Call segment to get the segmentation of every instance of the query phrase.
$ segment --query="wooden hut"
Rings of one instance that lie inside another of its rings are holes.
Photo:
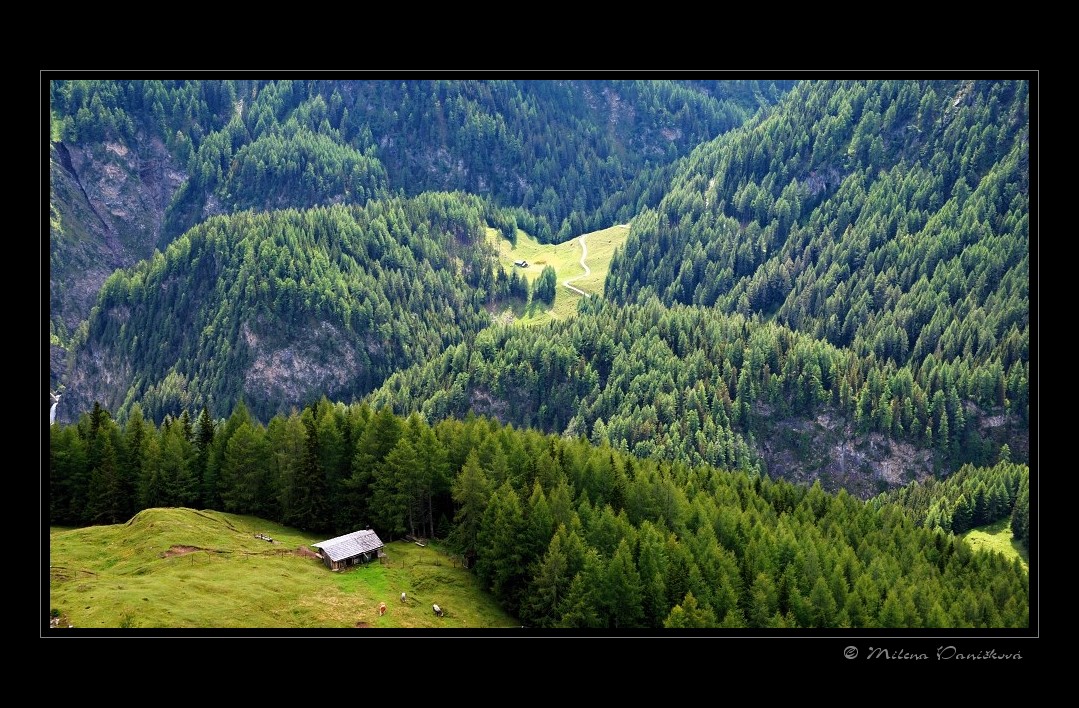
[[[368,562],[381,554],[384,544],[372,530],[360,530],[311,545],[318,550],[319,554],[326,566],[332,570],[340,570],[350,566]]]

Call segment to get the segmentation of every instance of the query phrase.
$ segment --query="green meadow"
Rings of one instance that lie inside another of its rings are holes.
[[[961,536],[976,550],[981,550],[1001,553],[1010,560],[1018,557],[1023,568],[1029,571],[1029,556],[1027,551],[1020,542],[1013,538],[1010,518],[1005,517],[992,524],[972,529]]]
[[[336,572],[328,569],[309,547],[325,538],[248,516],[178,508],[157,508],[142,511],[125,524],[71,529],[51,527],[49,539],[49,612],[62,629],[240,629],[253,628],[305,629],[394,628],[400,629],[505,628],[519,626],[479,585],[473,576],[436,543],[421,547],[405,540],[387,543],[385,560]],[[441,618],[434,615],[432,605],[438,603],[446,612]],[[379,616],[379,604],[385,602],[388,610]],[[256,533],[270,536],[272,543],[256,537]]]
[[[615,249],[624,244],[629,232],[629,225],[618,225],[582,235],[558,244],[542,244],[521,230],[517,231],[517,244],[500,237],[496,229],[488,229],[488,239],[498,250],[498,260],[507,273],[515,269],[525,277],[531,285],[548,264],[556,270],[558,286],[554,306],[548,307],[542,303],[519,307],[512,310],[513,318],[521,323],[532,325],[554,320],[564,320],[575,316],[581,294],[563,285],[567,281],[576,288],[587,293],[602,296],[605,278]],[[587,247],[585,262],[590,272],[581,267],[582,250],[581,241],[582,237]],[[526,268],[518,267],[513,263],[524,260],[529,264]]]

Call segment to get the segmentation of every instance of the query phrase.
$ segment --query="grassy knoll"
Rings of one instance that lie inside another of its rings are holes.
[[[1004,518],[992,524],[972,529],[961,536],[976,550],[986,550],[1002,553],[1010,560],[1018,557],[1024,569],[1028,569],[1029,558],[1028,553],[1021,543],[1013,538],[1010,523],[1010,518]]]
[[[61,625],[82,628],[178,628],[182,629],[305,628],[500,628],[520,625],[481,590],[474,577],[434,544],[422,548],[404,540],[387,544],[385,561],[334,573],[304,551],[326,536],[309,534],[252,517],[188,509],[147,509],[125,524],[74,529],[51,528],[49,543],[49,610],[61,616]],[[434,602],[446,609],[446,616],[438,619],[431,610]],[[273,544],[255,537],[256,532],[271,536]],[[379,602],[387,603],[386,615],[378,616]],[[402,590],[408,595],[405,604],[399,600]]]
[[[513,316],[524,324],[540,324],[552,320],[563,320],[575,316],[581,295],[562,285],[567,280],[581,291],[602,295],[605,278],[615,249],[624,244],[629,232],[629,225],[619,225],[583,235],[588,248],[585,262],[591,271],[587,275],[581,265],[582,247],[577,237],[558,244],[541,244],[523,231],[518,230],[516,246],[501,237],[495,229],[488,229],[488,239],[499,249],[499,262],[508,273],[516,268],[531,284],[548,264],[556,270],[558,285],[554,306],[536,305],[514,309]],[[528,268],[519,268],[513,264],[520,260],[528,261]]]

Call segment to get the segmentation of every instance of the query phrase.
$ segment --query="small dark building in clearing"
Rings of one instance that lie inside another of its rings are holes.
[[[320,556],[327,567],[333,570],[340,570],[350,566],[368,562],[382,554],[384,544],[372,530],[361,530],[314,544],[312,548],[318,548]]]
[[[514,262],[514,265],[521,268],[527,268],[529,263],[525,260],[518,260]]]

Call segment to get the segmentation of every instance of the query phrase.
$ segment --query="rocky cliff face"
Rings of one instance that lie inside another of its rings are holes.
[[[241,329],[250,350],[255,353],[243,375],[243,398],[251,407],[261,410],[277,410],[283,402],[299,407],[323,394],[331,400],[350,400],[355,396],[356,380],[363,372],[363,358],[357,354],[357,346],[361,342],[348,338],[343,331],[328,321],[312,325],[286,341],[278,341],[278,346],[268,346],[245,324]]]
[[[325,394],[330,400],[352,401],[364,393],[361,383],[370,366],[366,355],[376,344],[371,340],[354,339],[328,321],[305,327],[286,339],[280,332],[266,331],[245,322],[241,327],[245,354],[238,360],[243,399],[252,413],[264,420],[288,406],[301,407]],[[196,375],[194,366],[178,366],[160,379],[147,380],[137,377],[122,353],[102,343],[92,341],[79,349],[66,382],[66,391],[57,408],[56,419],[66,423],[74,422],[80,414],[91,409],[95,400],[115,415],[128,399],[140,400],[148,409],[159,403],[191,410],[207,404],[217,413],[222,411],[213,400],[203,401],[192,394],[191,377]],[[125,307],[111,309],[108,315],[121,324],[125,318]]]
[[[934,449],[906,441],[898,441],[877,433],[859,433],[852,422],[834,407],[825,408],[811,416],[802,415],[779,418],[768,405],[758,403],[754,406],[761,427],[751,436],[753,449],[759,455],[767,476],[809,486],[819,479],[824,490],[833,493],[843,489],[853,496],[864,500],[915,481],[922,482],[947,471],[947,463],[939,457]],[[1016,415],[1005,415],[1002,409],[986,410],[968,402],[966,413],[983,442],[987,465],[995,462],[997,451],[1006,442],[1011,449],[1013,461],[1027,461],[1029,457],[1029,435],[1026,427]],[[520,424],[511,397],[495,395],[484,387],[474,387],[468,392],[472,412],[496,419],[504,424]],[[576,432],[568,430],[562,433],[575,436]]]
[[[878,433],[862,434],[856,431],[852,423],[835,410],[826,410],[812,417],[795,417],[783,419],[769,419],[765,424],[765,430],[756,436],[756,448],[766,466],[769,476],[808,485],[819,479],[824,490],[835,493],[842,489],[859,498],[866,499],[917,480],[922,482],[940,472],[933,450],[907,442],[890,439]],[[1001,444],[1007,443],[1013,452],[1013,461],[1026,461],[1029,455],[1029,436],[1016,416],[1005,416],[999,411],[985,411],[969,403],[966,408],[993,460]]]
[[[160,139],[140,135],[133,145],[112,142],[70,145],[58,141],[50,145],[50,320],[63,344],[88,315],[105,280],[115,269],[128,266],[151,255],[160,242],[164,212],[176,190],[188,177]],[[65,377],[62,366],[56,364],[63,358],[52,352],[51,379],[60,384]]]
[[[112,414],[116,412],[128,394],[128,388],[133,378],[133,373],[129,362],[113,349],[92,344],[78,350],[78,356],[64,376],[65,392],[56,410],[56,420],[65,423],[73,423],[83,413],[91,410],[94,402],[98,402]]]
[[[799,417],[767,421],[768,432],[757,437],[757,449],[766,465],[769,476],[803,484],[811,484],[818,479],[825,491],[834,492],[844,488],[854,496],[865,499],[916,480],[922,481],[934,475],[934,458],[931,450],[886,438],[878,433],[858,434],[850,423],[834,411],[820,413],[813,417]]]
[[[50,234],[52,317],[61,319],[69,330],[86,318],[98,290],[110,272],[150,256],[159,243],[164,212],[175,191],[188,177],[159,139],[140,137],[133,146],[112,142],[84,145],[68,145],[60,141],[51,145],[50,173],[53,220]]]

